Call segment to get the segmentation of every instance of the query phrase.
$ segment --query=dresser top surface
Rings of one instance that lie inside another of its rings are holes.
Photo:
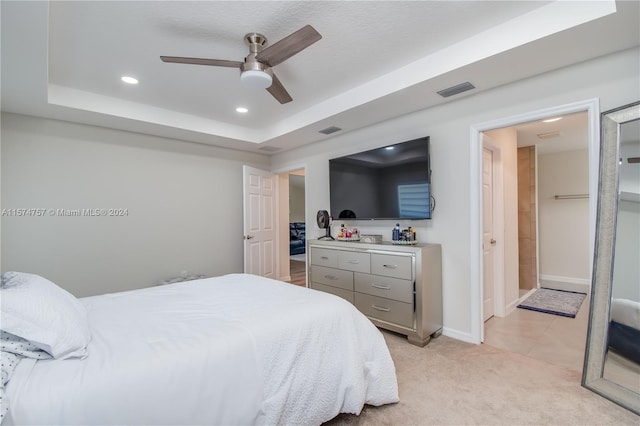
[[[318,246],[349,249],[362,250],[380,250],[387,251],[410,252],[417,252],[424,248],[440,247],[440,244],[420,243],[413,245],[396,245],[391,242],[373,243],[366,243],[354,241],[324,240],[309,240],[308,242],[309,246]]]

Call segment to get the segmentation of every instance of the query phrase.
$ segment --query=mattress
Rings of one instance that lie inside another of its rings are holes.
[[[6,388],[9,412],[4,424],[229,424],[320,424],[342,412],[359,414],[365,404],[380,405],[399,401],[394,365],[382,335],[371,322],[346,301],[329,294],[253,275],[232,274],[225,276],[80,299],[87,309],[91,338],[86,359],[46,360],[23,359]]]

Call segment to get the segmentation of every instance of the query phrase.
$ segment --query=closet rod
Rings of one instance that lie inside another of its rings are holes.
[[[582,199],[589,198],[589,194],[571,194],[569,195],[555,195],[555,197],[553,197],[557,200],[570,199]]]

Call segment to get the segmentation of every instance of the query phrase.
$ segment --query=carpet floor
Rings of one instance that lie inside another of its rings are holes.
[[[580,373],[572,370],[485,345],[473,345],[443,336],[433,339],[426,347],[421,348],[407,343],[406,338],[389,332],[383,332],[396,367],[400,399],[400,403],[379,407],[365,406],[360,416],[341,414],[325,425],[487,425],[640,425],[640,417],[582,387]]]

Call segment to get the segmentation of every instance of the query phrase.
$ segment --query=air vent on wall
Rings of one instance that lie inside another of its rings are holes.
[[[340,128],[335,126],[331,126],[326,128],[318,131],[320,132],[318,133],[324,133],[322,134],[328,135],[339,131],[343,129]]]
[[[555,138],[560,136],[560,132],[558,131],[550,131],[552,132],[540,133],[542,134],[537,134],[537,137],[541,139],[546,139]]]
[[[266,152],[273,152],[278,151],[281,149],[277,147],[263,146],[265,147],[260,147],[259,149]]]
[[[441,96],[446,98],[469,90],[475,89],[475,87],[472,83],[468,82],[464,82],[436,92]]]
[[[640,157],[628,157],[627,159],[628,163],[632,164],[635,163],[640,163]]]

